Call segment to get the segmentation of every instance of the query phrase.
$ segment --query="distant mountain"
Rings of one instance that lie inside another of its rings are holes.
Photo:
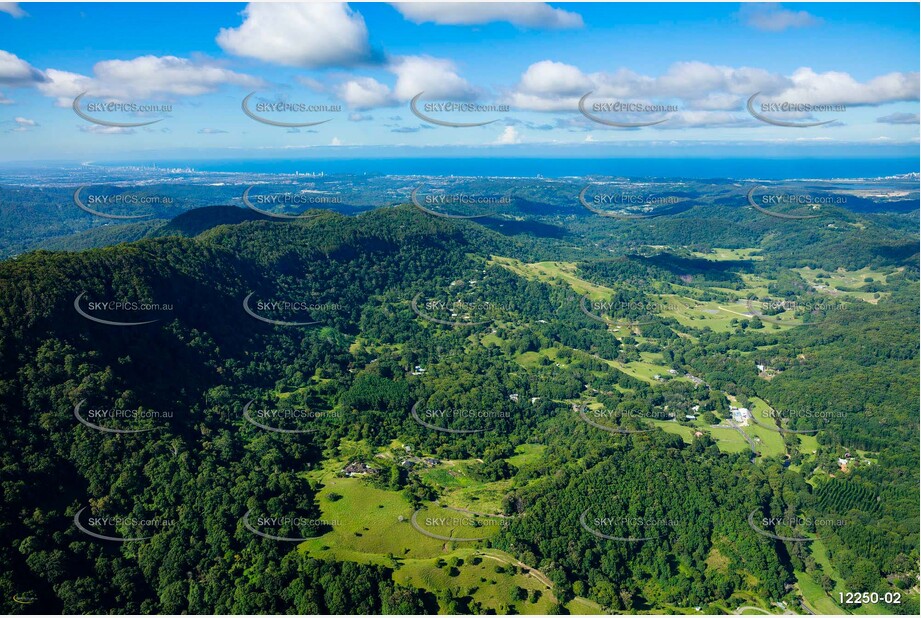
[[[250,210],[238,207],[228,206],[209,206],[191,210],[177,216],[151,235],[153,237],[178,235],[188,237],[193,237],[205,231],[221,225],[234,225],[248,221],[265,220],[263,216]]]
[[[165,219],[153,219],[147,221],[122,224],[112,224],[106,225],[70,235],[49,239],[39,244],[37,248],[55,251],[77,251],[114,245],[127,242],[132,242],[147,237],[166,225],[169,221]]]

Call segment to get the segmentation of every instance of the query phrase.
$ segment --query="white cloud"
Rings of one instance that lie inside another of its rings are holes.
[[[6,13],[16,18],[20,18],[25,16],[28,14],[15,2],[0,2],[0,13]]]
[[[34,120],[21,117],[15,117],[13,121],[17,126],[11,130],[17,132],[24,132],[28,131],[33,128],[34,128],[40,125]]]
[[[122,127],[105,126],[94,124],[84,124],[79,127],[80,131],[87,133],[105,135],[123,135],[136,133],[135,129]]]
[[[696,113],[686,115],[685,120],[696,126],[704,117],[719,124],[726,122],[725,112],[742,110],[747,99],[758,91],[764,101],[778,100],[800,103],[857,105],[876,105],[888,102],[919,100],[919,73],[890,73],[861,83],[844,72],[817,73],[808,68],[800,68],[789,76],[756,68],[722,66],[693,61],[674,63],[660,76],[640,75],[628,69],[587,74],[574,66],[546,60],[531,65],[525,70],[515,88],[505,96],[506,102],[518,109],[537,111],[576,111],[580,96],[593,91],[592,98],[636,102],[653,100],[674,102],[682,111]],[[697,112],[712,112],[706,116]]]
[[[521,137],[515,127],[511,126],[506,126],[502,134],[497,139],[494,143],[504,145],[517,144],[521,143]]]
[[[427,56],[405,56],[397,58],[387,69],[398,77],[392,93],[399,101],[407,101],[424,90],[426,99],[437,98],[450,98],[456,100],[473,100],[478,92],[468,82],[457,74],[457,69],[453,61]]]
[[[531,64],[521,77],[519,89],[527,93],[549,93],[557,95],[576,95],[580,96],[592,88],[592,81],[576,67],[562,63],[547,60]]]
[[[440,25],[477,25],[495,22],[507,22],[520,27],[539,28],[579,28],[584,25],[582,18],[579,14],[561,9],[554,8],[545,3],[530,2],[526,3],[494,2],[415,2],[411,3],[391,3],[407,19],[417,24],[430,22]]]
[[[393,103],[390,87],[370,77],[357,77],[341,84],[335,88],[336,95],[352,109],[369,109],[377,107],[387,106]]]
[[[339,138],[334,136],[331,140],[329,145],[332,146],[339,146],[343,145],[343,143]]]
[[[748,97],[756,92],[775,90],[788,84],[790,80],[781,75],[771,73],[763,69],[744,67],[735,68],[727,66],[709,64],[695,61],[689,62],[678,62],[671,65],[666,73],[656,78],[644,78],[647,88],[642,95],[674,97],[686,99],[705,99],[715,92],[721,92]]]
[[[39,91],[44,95],[56,99],[56,105],[63,107],[70,106],[76,96],[89,90],[93,83],[92,78],[80,74],[52,69],[48,69],[45,73],[47,81],[38,85]]]
[[[325,85],[316,79],[305,76],[296,76],[295,79],[297,82],[315,92],[320,93],[326,92],[327,89]]]
[[[29,86],[44,80],[45,78],[41,71],[37,70],[28,63],[10,52],[0,50],[0,85],[11,87],[20,87]]]
[[[368,40],[368,32],[362,16],[344,3],[249,3],[243,11],[244,21],[238,28],[222,28],[215,40],[224,50],[234,55],[255,58],[266,62],[290,66],[313,68],[352,66],[368,58],[371,52]]]
[[[824,104],[875,105],[889,102],[918,100],[921,83],[918,72],[891,73],[877,77],[863,83],[859,82],[847,73],[832,71],[817,74],[811,68],[799,68],[791,76],[792,86],[776,94],[774,98],[801,103]]]
[[[228,70],[219,66],[197,63],[187,59],[170,56],[159,57],[148,55],[126,61],[120,60],[103,61],[96,64],[94,70],[97,80],[97,86],[107,90],[106,94],[118,94],[123,93],[137,97],[150,97],[160,95],[196,96],[216,91],[221,86],[227,84],[248,87],[259,87],[262,82],[258,78]]]
[[[877,118],[876,122],[887,124],[919,124],[919,114],[915,113],[908,113],[898,112]]]
[[[212,128],[203,128],[198,131],[199,134],[208,135],[225,134],[229,132],[221,129]]]
[[[448,99],[456,101],[468,101],[477,98],[477,90],[458,74],[456,65],[450,60],[425,56],[400,56],[392,59],[385,69],[396,76],[395,85],[391,87],[371,77],[354,77],[334,87],[335,94],[352,109],[365,110],[380,107],[387,107],[407,102],[423,91],[425,100],[438,99]]]
[[[134,99],[165,98],[180,96],[196,96],[213,92],[223,85],[232,85],[255,88],[262,86],[262,80],[217,66],[174,56],[143,56],[130,60],[114,60],[102,61],[94,65],[94,77],[52,69],[45,71],[47,81],[38,85],[39,90],[47,96],[56,98],[59,106],[70,106],[75,97],[84,92],[88,92],[93,96],[110,96],[121,100]]]
[[[760,30],[771,32],[779,32],[791,28],[802,28],[820,25],[823,21],[804,11],[796,11],[785,9],[778,3],[747,3],[740,8],[739,15],[743,22],[750,26]]]

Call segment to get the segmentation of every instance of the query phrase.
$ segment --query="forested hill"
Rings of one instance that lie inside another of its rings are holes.
[[[296,221],[244,220],[220,208],[194,211],[171,223],[171,235],[78,252],[35,251],[0,263],[0,492],[0,597],[7,612],[84,613],[421,613],[475,611],[504,585],[511,596],[503,607],[561,611],[577,596],[611,610],[706,608],[721,612],[749,598],[793,602],[801,580],[824,594],[838,588],[906,591],[901,611],[918,609],[911,572],[917,560],[917,470],[911,470],[906,436],[916,438],[917,362],[917,271],[888,264],[886,272],[862,271],[864,289],[843,274],[791,269],[732,250],[710,260],[683,246],[617,257],[574,232],[439,218],[402,205],[348,217],[329,212]],[[507,584],[519,571],[495,570],[468,586],[452,583],[480,565],[448,543],[413,533],[407,516],[442,505],[495,514],[509,524],[478,545],[545,573],[551,583],[536,596]],[[754,515],[784,520],[820,515],[846,524],[820,530],[822,552],[760,534],[750,523]],[[257,407],[319,411],[304,433],[268,431],[245,418],[247,401]],[[751,401],[765,409],[767,399],[791,417],[764,427],[732,428],[728,405]],[[741,312],[765,293],[807,301],[810,309],[756,316]],[[413,418],[418,404],[429,410],[488,411],[489,432],[480,417],[464,415],[437,431]],[[297,545],[253,533],[247,513],[299,516],[278,526],[275,536],[309,541]],[[834,275],[839,303],[815,305],[816,288]],[[350,464],[380,466],[382,474],[346,479],[341,469]],[[94,517],[97,531],[129,542],[98,541],[76,526]],[[485,489],[463,504],[452,490],[465,483]],[[615,314],[602,320],[584,302],[589,295]],[[826,418],[794,414],[809,407],[845,414]],[[609,416],[584,423],[587,404]],[[421,467],[411,471],[400,462],[412,450]],[[91,410],[134,412],[126,416],[88,416]],[[676,318],[674,296],[689,313]],[[344,507],[342,520],[323,517]]]
[[[198,238],[167,237],[74,253],[39,251],[0,263],[0,404],[4,421],[2,500],[3,608],[8,611],[23,611],[9,599],[24,589],[39,600],[27,609],[49,612],[285,613],[417,613],[431,611],[432,601],[423,592],[394,585],[387,569],[315,562],[249,533],[238,523],[248,508],[265,507],[318,516],[311,487],[291,472],[320,461],[322,445],[260,436],[241,442],[239,402],[274,386],[283,375],[310,375],[322,367],[329,375],[349,376],[348,334],[357,334],[363,307],[374,296],[405,289],[409,299],[420,282],[446,284],[477,266],[466,254],[492,250],[528,256],[516,243],[468,224],[431,219],[410,208],[382,209],[356,219],[330,214],[296,223],[259,221],[216,227]],[[176,520],[176,524],[158,531],[142,553],[115,551],[80,534],[73,526],[73,515],[87,505],[108,514]],[[172,411],[168,431],[115,436],[77,425],[72,410],[82,402],[122,409]],[[250,292],[267,301],[307,299],[318,308],[310,315],[325,325],[317,329],[277,329],[249,317],[241,305]],[[99,320],[152,323],[127,328],[98,323],[77,312],[75,305]],[[152,306],[113,309],[92,304],[112,302],[138,303]],[[330,579],[350,584],[330,586]]]

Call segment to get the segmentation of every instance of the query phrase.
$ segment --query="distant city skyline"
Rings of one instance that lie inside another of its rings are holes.
[[[490,3],[329,3],[317,4],[163,3],[0,3],[0,162],[169,159],[423,156],[427,153],[456,156],[794,156],[916,157],[919,143],[919,5],[915,3],[698,4]]]

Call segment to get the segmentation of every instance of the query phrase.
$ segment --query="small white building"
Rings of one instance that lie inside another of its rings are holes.
[[[731,412],[733,421],[740,424],[747,424],[749,419],[751,416],[749,409],[743,407],[743,408],[730,407]]]

